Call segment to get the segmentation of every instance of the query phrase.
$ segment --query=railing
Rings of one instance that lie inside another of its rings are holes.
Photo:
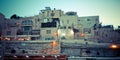
[[[76,57],[72,56],[74,57],[68,57],[68,60],[120,60],[120,57]]]
[[[61,46],[64,47],[84,47],[82,48],[87,47],[85,48],[89,47],[102,48],[109,48],[109,45],[111,44],[92,44],[86,43],[88,44],[84,43],[63,43],[65,42],[61,43]]]

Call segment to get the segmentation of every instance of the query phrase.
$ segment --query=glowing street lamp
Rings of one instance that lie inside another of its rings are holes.
[[[24,38],[21,37],[17,39],[20,41],[24,41]]]
[[[65,36],[67,34],[63,33],[62,32],[62,36]]]
[[[53,47],[57,46],[57,42],[56,41],[52,41],[52,45]]]
[[[80,33],[80,37],[84,37],[86,35],[84,33]]]
[[[116,44],[113,44],[109,47],[115,49],[120,47]]]
[[[29,58],[28,54],[27,56],[26,54],[26,58]]]
[[[71,30],[70,33],[73,34],[75,33]]]
[[[13,57],[17,58],[17,56],[15,54]]]
[[[11,39],[6,37],[6,38],[4,39],[9,41]]]

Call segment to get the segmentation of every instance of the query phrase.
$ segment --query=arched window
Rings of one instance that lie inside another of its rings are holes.
[[[22,25],[33,25],[33,22],[30,20],[24,20],[26,21],[22,21]]]

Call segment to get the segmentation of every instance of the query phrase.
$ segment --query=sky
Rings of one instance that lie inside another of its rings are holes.
[[[117,27],[119,25],[120,27],[120,0],[0,0],[0,13],[4,14],[6,18],[9,18],[11,15],[16,14],[19,16],[23,17],[27,16],[31,16],[38,15],[40,11],[41,10],[46,8],[44,7],[51,7],[51,9],[55,9],[54,8],[63,10],[64,12],[73,11],[77,12],[77,13],[79,17],[84,16],[97,16],[95,15],[99,16],[100,20],[100,21],[102,24],[103,25],[114,25],[114,27]]]

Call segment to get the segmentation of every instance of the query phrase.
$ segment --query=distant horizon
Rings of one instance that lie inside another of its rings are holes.
[[[51,7],[53,10],[53,8],[60,9],[65,12],[72,11],[74,11],[78,13],[76,14],[80,17],[85,16],[99,16],[100,23],[101,21],[103,25],[113,25],[116,29],[119,25],[120,27],[120,6],[119,8],[120,4],[120,0],[68,0],[70,1],[66,0],[0,0],[0,13],[4,14],[6,18],[11,18],[9,17],[13,15],[14,14],[15,14],[22,17],[27,17],[37,15],[39,14],[40,10],[44,9],[44,7]]]

